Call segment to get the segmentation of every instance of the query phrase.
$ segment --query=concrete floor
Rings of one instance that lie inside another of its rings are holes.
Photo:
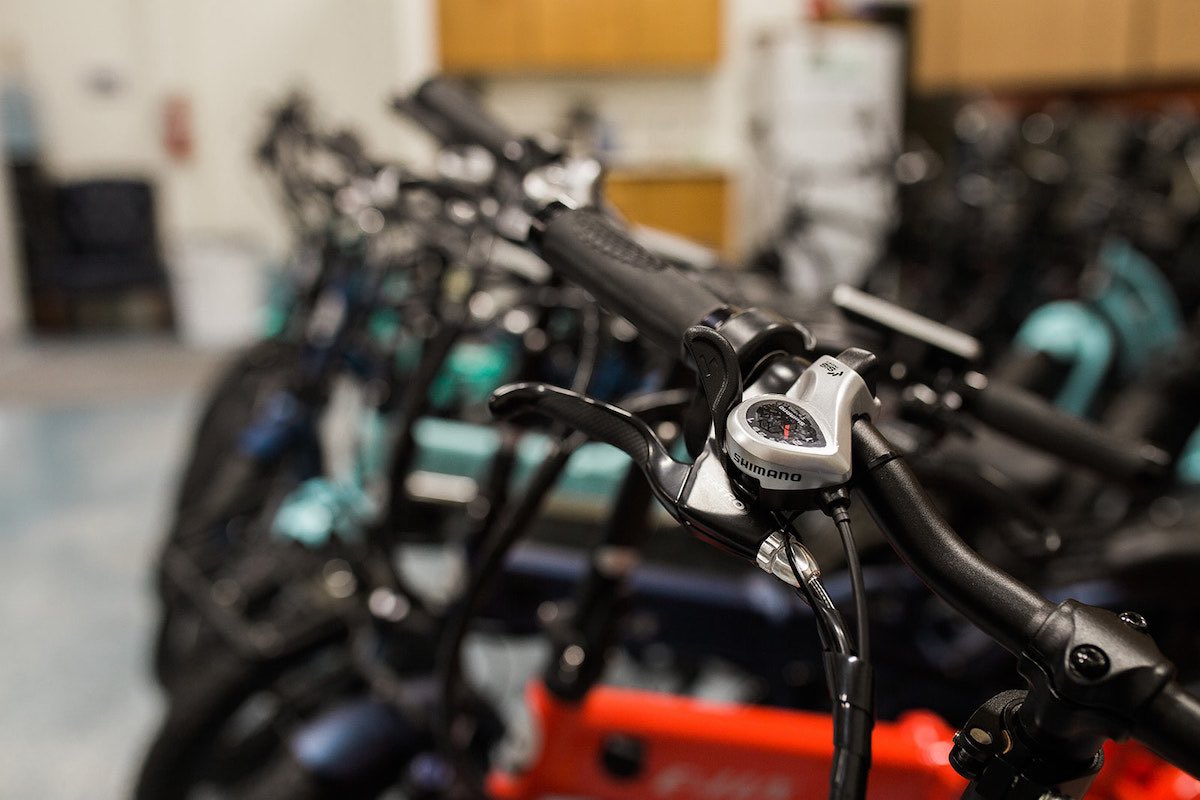
[[[159,713],[158,698],[148,676],[148,644],[154,609],[148,575],[196,403],[219,358],[167,343],[104,342],[0,347],[0,719],[0,797],[4,800],[66,800],[126,797],[142,749]]]

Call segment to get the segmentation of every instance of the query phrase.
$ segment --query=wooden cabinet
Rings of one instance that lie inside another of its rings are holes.
[[[1154,0],[1150,5],[1147,21],[1146,37],[1150,44],[1140,65],[1148,74],[1168,78],[1195,78],[1200,75],[1200,3],[1195,0]]]
[[[726,253],[730,245],[728,226],[730,193],[728,175],[718,170],[680,169],[637,169],[615,170],[606,175],[605,197],[631,221],[679,234]]]
[[[965,86],[1043,86],[1049,84],[1085,84],[1117,81],[1131,73],[1133,62],[1135,10],[1143,0],[922,0],[917,10],[915,36],[914,83],[923,90]]]
[[[441,68],[447,72],[463,74],[481,73],[614,72],[698,71],[713,67],[720,57],[722,0],[439,0],[438,13]]]
[[[442,0],[439,4],[438,26],[439,42],[443,71],[466,72],[486,69],[487,65],[515,63],[521,59],[520,43],[521,29],[529,25],[529,21],[516,13],[515,3],[492,0]]]
[[[995,88],[1102,87],[1200,75],[1200,2],[1193,0],[948,0],[922,0],[917,7],[914,34],[913,83],[918,90],[930,91],[977,87]]]

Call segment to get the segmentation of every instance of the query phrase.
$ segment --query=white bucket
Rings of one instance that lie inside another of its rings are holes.
[[[219,237],[188,237],[172,249],[171,268],[173,292],[180,336],[186,344],[203,348],[228,348],[248,343],[261,335],[267,283],[267,260],[260,249],[243,240]]]

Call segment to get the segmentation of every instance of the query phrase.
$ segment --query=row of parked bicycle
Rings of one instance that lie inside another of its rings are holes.
[[[797,298],[772,273],[695,264],[694,249],[627,224],[604,201],[601,165],[538,137],[510,133],[461,85],[436,77],[394,104],[440,144],[429,175],[374,159],[351,134],[322,130],[299,98],[276,109],[258,153],[294,226],[295,252],[273,295],[268,335],[231,362],[206,398],[156,571],[162,611],[153,660],[168,709],[140,767],[138,798],[737,798],[866,797],[913,798],[1200,798],[1200,710],[1187,688],[1200,678],[1200,642],[1187,583],[1199,556],[1200,364],[1194,273],[1179,264],[1200,218],[1182,200],[1200,136],[1177,114],[1111,124],[1126,136],[1098,155],[1084,114],[1038,112],[1011,126],[970,105],[959,113],[952,156],[915,148],[892,159],[901,177],[918,157],[928,168],[901,186],[903,213],[888,253],[862,287]],[[926,317],[861,289],[898,284]]]

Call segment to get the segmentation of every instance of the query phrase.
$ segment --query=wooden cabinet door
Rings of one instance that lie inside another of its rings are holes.
[[[728,220],[729,182],[725,174],[715,170],[631,170],[615,170],[606,177],[605,197],[631,221],[679,234],[720,251],[727,251],[729,244]]]
[[[917,11],[914,75],[918,88],[993,87],[1007,88],[1112,84],[1128,78],[1135,70],[1138,20],[1150,7],[1141,0],[923,0]]]
[[[691,71],[709,68],[720,59],[722,0],[440,0],[438,8],[440,54],[443,71],[459,73],[504,72],[604,72]]]

